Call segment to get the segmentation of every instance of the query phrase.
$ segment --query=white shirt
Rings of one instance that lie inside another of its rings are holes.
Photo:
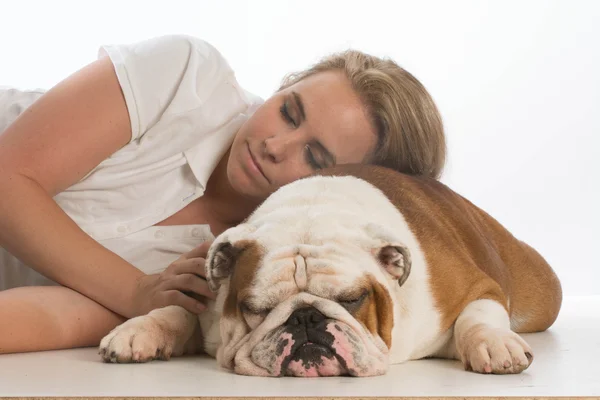
[[[261,99],[243,90],[235,79],[234,73],[222,55],[208,43],[193,37],[177,35],[160,37],[133,44],[102,46],[98,57],[108,56],[113,63],[123,92],[131,121],[132,135],[129,143],[102,162],[81,180],[54,198],[59,206],[90,236],[143,271],[149,273],[164,269],[183,252],[189,251],[203,241],[213,238],[208,225],[152,226],[176,213],[188,204],[203,195],[208,180],[218,162],[230,146],[239,128],[262,103]],[[53,283],[23,265],[0,247],[0,290],[13,286]],[[25,108],[38,98],[42,92],[26,92],[0,89],[0,133]]]

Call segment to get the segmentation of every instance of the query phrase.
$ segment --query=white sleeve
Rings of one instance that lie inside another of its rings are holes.
[[[203,40],[194,37],[182,35],[170,35],[159,37],[128,45],[107,45],[100,48],[99,57],[108,55],[113,64],[124,95],[130,118],[132,133],[131,141],[142,137],[146,131],[157,123],[165,111],[175,102],[178,108],[169,112],[183,112],[198,106],[195,102],[206,98],[211,93],[201,93],[212,90],[210,82],[214,82],[224,75],[234,74],[225,60],[215,48]]]

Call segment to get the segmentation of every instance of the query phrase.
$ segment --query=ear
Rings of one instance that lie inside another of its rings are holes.
[[[398,280],[398,285],[402,286],[408,278],[411,268],[411,256],[408,247],[401,243],[398,237],[392,232],[380,225],[371,223],[365,226],[364,230],[373,242],[371,242],[371,251],[385,270],[393,277]]]
[[[247,243],[248,235],[255,231],[254,227],[243,224],[227,230],[217,237],[211,246],[208,252],[205,265],[205,273],[208,284],[211,291],[216,292],[223,281],[230,278],[240,253],[244,250],[244,244]]]
[[[409,276],[411,268],[411,260],[410,253],[407,247],[399,244],[388,244],[376,250],[376,255],[379,262],[390,275],[398,280],[398,285],[402,286]]]
[[[218,244],[214,249],[213,254],[209,254],[205,264],[206,270],[206,278],[211,291],[216,292],[219,288],[223,280],[228,279],[231,275],[238,255],[242,249],[235,247],[231,242],[223,242]]]

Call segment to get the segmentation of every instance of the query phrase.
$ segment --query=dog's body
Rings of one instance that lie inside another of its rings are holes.
[[[211,309],[198,318],[179,307],[167,307],[129,321],[114,330],[100,344],[104,360],[116,362],[143,361],[203,350],[216,357],[220,365],[243,374],[273,376],[287,375],[306,376],[350,374],[356,376],[384,374],[389,364],[432,356],[461,359],[466,368],[479,372],[516,373],[526,369],[532,361],[531,349],[516,332],[535,332],[547,329],[557,317],[562,298],[560,283],[551,268],[535,250],[518,240],[490,216],[437,181],[407,176],[380,167],[342,166],[290,184],[275,192],[242,224],[217,237],[207,256],[207,280],[219,294]]]

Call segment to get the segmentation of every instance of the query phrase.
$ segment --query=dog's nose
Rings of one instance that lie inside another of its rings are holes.
[[[320,311],[313,307],[306,307],[295,310],[290,316],[284,325],[291,326],[303,325],[307,327],[313,327],[324,321],[325,317]]]

